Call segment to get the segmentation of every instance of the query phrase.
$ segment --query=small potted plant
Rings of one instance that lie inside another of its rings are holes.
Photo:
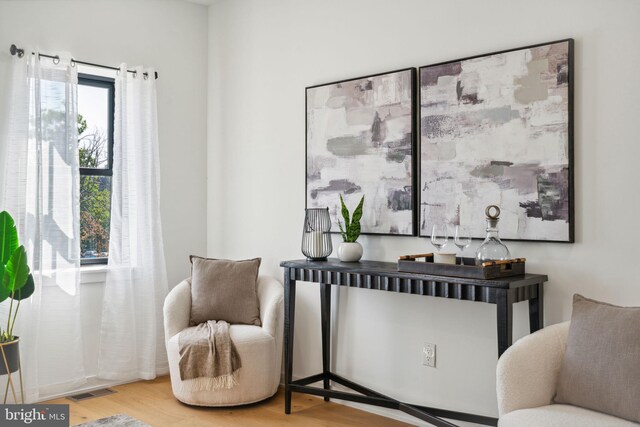
[[[363,249],[361,245],[357,240],[361,232],[360,221],[362,215],[362,211],[364,199],[364,194],[350,218],[350,214],[344,202],[342,195],[340,195],[341,211],[344,221],[344,227],[340,219],[338,222],[343,242],[339,244],[337,253],[340,260],[344,262],[355,262],[360,260],[363,253]]]
[[[19,245],[18,235],[14,220],[8,212],[2,211],[0,215],[0,278],[0,302],[11,299],[5,329],[0,325],[0,375],[14,372],[20,368],[19,353],[19,337],[13,335],[13,331],[21,301],[31,296],[35,289],[34,280],[27,262],[27,255],[24,246]]]

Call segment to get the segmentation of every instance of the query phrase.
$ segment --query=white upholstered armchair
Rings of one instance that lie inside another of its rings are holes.
[[[193,391],[189,386],[190,380],[182,381],[180,377],[178,336],[180,332],[189,326],[191,303],[191,279],[186,279],[171,290],[164,302],[164,317],[165,339],[169,363],[172,388],[175,397],[183,403],[201,406],[231,406],[252,403],[271,397],[277,390],[280,381],[283,347],[283,287],[276,279],[266,276],[259,276],[257,286],[257,293],[259,302],[261,326],[235,324],[230,326],[230,334],[242,361],[242,367],[239,371],[238,385],[230,389]]]
[[[499,416],[499,427],[562,427],[566,426],[591,427],[637,426],[637,424],[609,415],[571,405],[552,403],[556,392],[556,385],[565,351],[570,322],[565,322],[547,327],[519,340],[502,355],[497,364],[497,392]]]

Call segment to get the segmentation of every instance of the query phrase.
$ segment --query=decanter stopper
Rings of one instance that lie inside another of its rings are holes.
[[[495,205],[489,205],[485,210],[487,225],[485,239],[476,252],[476,265],[482,265],[483,262],[501,260],[507,260],[512,258],[507,247],[502,242],[499,237],[498,222],[499,222],[500,208]]]

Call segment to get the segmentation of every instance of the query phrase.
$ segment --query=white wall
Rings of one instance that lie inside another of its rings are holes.
[[[640,305],[640,268],[634,256],[640,235],[637,217],[640,207],[638,192],[640,148],[637,135],[640,53],[640,2],[633,0],[598,1],[570,0],[507,1],[346,0],[260,0],[224,1],[210,6],[209,21],[209,120],[208,255],[236,258],[263,256],[263,271],[281,278],[280,260],[302,258],[299,250],[305,198],[305,86],[412,66],[416,66],[569,37],[575,38],[575,130],[576,244],[509,243],[513,255],[526,257],[528,271],[549,274],[545,298],[546,325],[570,319],[572,294],[576,292],[617,304]],[[340,289],[335,371],[384,393],[413,402],[496,416],[495,380],[496,348],[495,306],[484,304],[353,289]],[[298,289],[294,374],[300,376],[320,372],[318,285],[300,283]],[[398,255],[419,252],[431,247],[424,238],[362,236],[366,259],[394,261]],[[421,367],[421,343],[426,341],[438,344],[438,369]],[[514,319],[516,336],[524,336],[528,330],[525,302],[517,305]]]
[[[161,211],[166,260],[170,287],[189,275],[188,255],[192,253],[204,253],[206,246],[206,127],[207,91],[207,10],[204,6],[173,0],[139,1],[98,0],[48,1],[0,1],[0,66],[5,66],[9,57],[9,47],[13,42],[20,47],[37,46],[45,53],[68,51],[77,59],[102,64],[116,66],[125,61],[129,66],[142,65],[155,67],[160,77],[157,83],[158,115],[160,142],[161,180]],[[97,282],[84,285],[82,291],[83,323],[89,374],[95,372],[103,288],[98,277],[94,273],[88,280]],[[4,79],[5,68],[0,67],[0,80]]]

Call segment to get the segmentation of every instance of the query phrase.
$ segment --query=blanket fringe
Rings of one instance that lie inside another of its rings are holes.
[[[222,375],[214,378],[208,377],[200,377],[181,381],[180,387],[182,392],[204,391],[208,391],[226,389],[230,389],[237,385],[238,385],[238,372],[237,370],[230,375]]]

